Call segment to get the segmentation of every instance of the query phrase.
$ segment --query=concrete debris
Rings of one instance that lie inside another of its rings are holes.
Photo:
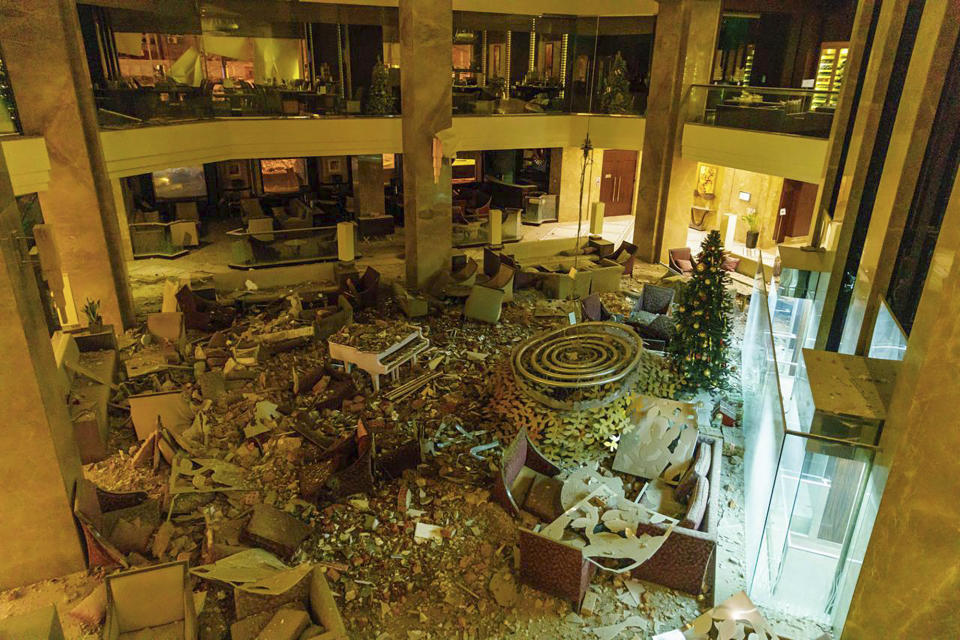
[[[515,519],[491,499],[501,452],[523,426],[554,463],[579,465],[602,459],[608,469],[614,453],[602,445],[629,423],[630,401],[626,397],[583,418],[529,406],[513,383],[508,361],[512,349],[532,336],[581,318],[578,300],[546,301],[540,291],[525,287],[522,270],[481,284],[459,283],[465,294],[435,297],[396,288],[394,297],[378,295],[378,275],[345,275],[341,286],[312,283],[280,290],[247,282],[243,292],[209,296],[197,287],[171,286],[163,313],[118,338],[119,383],[110,389],[108,456],[83,469],[96,490],[152,500],[155,522],[137,514],[110,515],[115,505],[78,513],[95,564],[141,570],[189,563],[196,588],[207,593],[204,611],[196,612],[200,637],[267,638],[356,637],[478,640],[490,637],[626,638],[647,633],[647,627],[628,624],[636,615],[656,619],[659,630],[697,615],[697,600],[598,569],[576,614],[569,603],[521,583],[519,525],[534,527],[544,521],[524,511]],[[106,588],[76,591],[74,599],[90,594],[70,615],[96,626],[106,606]],[[627,313],[633,304],[623,293],[599,293],[599,303],[612,314]],[[148,621],[165,624],[188,618],[184,597],[179,609]],[[620,506],[612,516],[603,522],[631,524],[630,508]],[[621,474],[624,494],[635,496],[643,482]],[[485,322],[463,321],[464,298],[473,295],[471,316]],[[65,364],[63,376],[85,377]],[[88,527],[101,516],[110,526]]]
[[[503,570],[493,575],[490,580],[489,587],[490,591],[493,595],[498,605],[502,607],[511,607],[515,605],[518,598],[518,587],[512,574],[507,570]]]

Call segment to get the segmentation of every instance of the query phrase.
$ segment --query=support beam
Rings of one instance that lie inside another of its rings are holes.
[[[81,35],[75,2],[71,0],[32,0],[5,14],[0,23],[0,38],[24,133],[45,137],[51,166],[50,188],[39,195],[45,222],[54,227],[60,240],[61,263],[71,282],[77,307],[81,307],[87,298],[100,300],[104,321],[120,329],[133,323],[134,315],[115,204],[101,145],[94,101]]]
[[[84,569],[83,551],[72,514],[72,497],[75,484],[82,472],[65,399],[57,382],[56,367],[31,258],[27,256],[19,212],[3,156],[0,152],[0,323],[4,327],[0,334],[0,401],[5,417],[0,433],[0,549],[0,589],[8,589]]]
[[[960,393],[960,378],[951,374],[960,363],[960,176],[956,176],[903,362],[886,419],[880,453],[873,473],[890,471],[842,637],[851,640],[867,638],[928,638],[955,637],[958,623],[955,594],[960,593],[960,571],[956,571],[960,513],[955,504],[960,491],[960,466],[955,455],[960,445],[960,429],[956,429],[956,398]]]
[[[404,208],[407,286],[414,289],[424,286],[433,275],[443,269],[448,269],[452,247],[451,195],[451,166],[449,160],[443,160],[435,172],[435,134],[452,126],[452,90],[449,67],[452,56],[452,0],[400,0],[399,17],[402,59],[413,63],[401,65]]]
[[[886,153],[886,138],[878,135],[890,116],[884,109],[893,76],[897,74],[897,55],[910,2],[883,2],[877,19],[869,57],[863,79],[857,112],[844,163],[837,166],[835,177],[826,181],[816,210],[821,218],[827,213],[832,213],[834,221],[842,222],[835,246],[836,255],[821,316],[816,344],[817,349],[828,349],[838,301],[844,287],[853,284],[845,276],[851,246],[858,227],[865,223],[859,219],[861,208],[872,212],[872,206],[865,205],[864,198],[871,198],[874,192],[867,187],[872,167],[875,181],[877,163],[882,163]],[[831,187],[838,192],[833,212],[826,210]],[[861,23],[866,7],[862,7],[855,27],[858,31],[868,26]],[[832,154],[828,159],[829,172],[835,159]]]
[[[926,36],[918,39],[912,54],[898,113],[877,191],[876,199],[859,264],[857,277],[846,317],[840,351],[867,355],[881,301],[886,296],[916,189],[947,77],[952,63],[960,29],[960,4],[943,0],[932,0],[926,4],[920,30]]]
[[[657,20],[646,117],[646,125],[635,212],[634,243],[639,247],[642,258],[650,262],[658,262],[668,247],[679,242],[685,245],[685,225],[673,230],[676,237],[683,231],[684,238],[665,238],[669,196],[671,191],[671,180],[676,160],[680,160],[680,143],[688,106],[685,102],[691,84],[709,82],[721,7],[721,0],[662,0]]]
[[[355,213],[359,217],[373,217],[385,215],[384,175],[383,168],[383,156],[379,154],[372,154],[368,155],[352,155],[352,169]]]

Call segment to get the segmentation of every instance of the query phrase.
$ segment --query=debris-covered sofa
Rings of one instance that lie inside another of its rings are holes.
[[[541,454],[529,439],[526,429],[522,428],[513,441],[503,452],[501,460],[501,471],[495,482],[493,498],[515,517],[523,512],[542,522],[551,522],[561,514],[560,493],[562,484],[555,478],[561,470]],[[579,611],[583,598],[597,567],[585,557],[577,546],[546,537],[525,527],[519,527],[520,579],[535,588],[570,601],[575,610]]]
[[[649,484],[644,497],[645,505],[656,510],[662,508],[680,521],[658,551],[648,560],[631,572],[633,577],[696,595],[707,592],[715,574],[715,553],[719,515],[717,503],[722,447],[718,440],[701,434],[692,464],[676,487],[657,480]],[[495,482],[493,496],[507,511],[528,521],[551,522],[561,514],[559,468],[544,457],[529,440],[526,430],[522,428],[515,439],[503,452],[500,473]],[[526,584],[569,601],[578,611],[597,566],[584,556],[579,546],[546,537],[522,525],[519,529],[520,579]],[[667,526],[642,524],[637,533],[660,537]]]
[[[722,451],[722,442],[708,436],[700,435],[693,463],[675,489],[655,480],[647,490],[644,501],[648,506],[663,508],[665,501],[682,507],[680,521],[662,547],[654,556],[632,572],[633,577],[662,585],[695,595],[704,593],[712,583],[715,570],[715,554],[719,516],[718,497]],[[646,524],[643,533],[662,535],[664,527]],[[658,499],[650,500],[653,493],[659,493]]]
[[[144,492],[113,492],[104,490],[82,477],[77,481],[74,502],[74,512],[84,536],[88,567],[121,565],[127,567],[126,554],[133,551],[145,552],[150,537],[161,522],[159,503]]]

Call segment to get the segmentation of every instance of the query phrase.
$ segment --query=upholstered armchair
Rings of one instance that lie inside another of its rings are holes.
[[[644,340],[648,347],[662,349],[668,345],[676,333],[675,323],[670,316],[670,310],[675,294],[675,290],[671,288],[645,284],[640,297],[630,315],[628,322]]]
[[[500,471],[493,490],[493,498],[511,514],[517,516],[523,511],[548,524],[561,514],[560,495],[561,483],[555,478],[561,470],[541,454],[529,439],[526,429],[522,428],[502,454]],[[567,600],[578,611],[597,567],[584,556],[578,546],[550,538],[524,527],[519,527],[520,575],[521,581],[537,589]]]
[[[690,275],[693,271],[693,259],[690,247],[682,247],[668,250],[669,260],[669,268],[682,275]]]
[[[611,260],[623,266],[623,270],[624,275],[632,275],[637,253],[639,252],[639,248],[635,245],[627,241],[623,241],[616,251],[610,257]]]

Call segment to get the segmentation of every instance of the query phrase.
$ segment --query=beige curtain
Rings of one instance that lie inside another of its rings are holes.
[[[253,38],[254,44],[254,82],[259,83],[270,83],[275,77],[278,83],[283,79],[288,82],[302,78],[300,52],[300,43],[299,39],[281,38]]]
[[[179,83],[199,87],[204,76],[201,56],[195,47],[191,46],[171,66],[168,75]]]
[[[225,57],[239,60],[243,60],[248,54],[246,51],[249,41],[247,37],[203,35],[203,42],[204,49],[207,54],[219,55]]]
[[[119,54],[135,56],[143,56],[143,41],[145,37],[143,33],[115,32],[114,37],[116,49]]]

